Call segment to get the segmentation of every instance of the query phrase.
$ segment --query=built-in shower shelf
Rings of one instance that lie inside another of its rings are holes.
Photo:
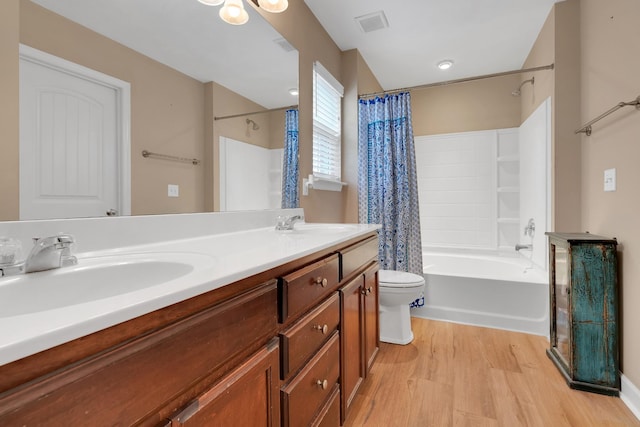
[[[504,187],[498,187],[497,190],[498,193],[519,193],[519,187],[511,186],[506,186]]]
[[[500,156],[496,159],[498,163],[515,162],[519,162],[519,155],[506,155],[504,156]]]
[[[504,218],[497,218],[497,223],[500,224],[519,224],[519,218],[510,218],[506,217]]]

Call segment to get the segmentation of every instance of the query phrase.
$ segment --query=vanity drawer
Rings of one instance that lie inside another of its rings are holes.
[[[338,381],[339,375],[339,334],[337,330],[328,341],[298,375],[294,377],[292,381],[281,390],[281,396],[283,420],[283,425],[287,427],[308,426],[321,407],[328,399]]]
[[[273,281],[151,333],[121,345],[42,380],[30,384],[14,394],[0,397],[0,425],[103,425],[107,422],[120,425],[133,425],[148,417],[153,417],[158,408],[172,406],[177,395],[190,400],[212,381],[227,361],[245,351],[254,342],[265,341],[274,335],[277,327],[276,283]]]
[[[335,427],[340,426],[340,389],[338,384],[336,384],[329,399],[312,424],[312,427]]]
[[[300,314],[314,305],[336,290],[339,280],[339,259],[337,253],[280,278],[278,285],[278,289],[280,304],[280,322],[283,323],[288,319]]]
[[[341,280],[348,277],[356,271],[360,269],[378,257],[378,241],[377,237],[373,236],[372,237],[340,251],[341,261]]]
[[[297,371],[305,361],[309,359],[331,335],[337,328],[340,318],[339,294],[334,291],[334,295],[324,302],[285,331],[280,334],[282,355],[281,374],[281,378],[284,379],[292,372]]]

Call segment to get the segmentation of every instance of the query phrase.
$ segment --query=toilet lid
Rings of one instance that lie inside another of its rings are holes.
[[[413,273],[390,270],[379,270],[378,278],[380,287],[416,287],[424,284],[424,277]]]

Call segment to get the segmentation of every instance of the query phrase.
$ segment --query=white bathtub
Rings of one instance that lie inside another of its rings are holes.
[[[424,275],[426,280],[424,306],[411,309],[412,316],[511,330],[549,336],[548,296],[548,273],[540,268],[532,268],[529,260],[517,257],[503,257],[482,255],[423,252]]]

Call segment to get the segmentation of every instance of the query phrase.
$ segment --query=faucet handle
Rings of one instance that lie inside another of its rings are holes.
[[[6,266],[16,264],[19,260],[22,254],[22,245],[19,240],[8,237],[0,237],[0,266]]]
[[[75,243],[75,239],[73,235],[67,234],[60,234],[56,236],[58,240],[59,243],[63,243],[70,244]]]

